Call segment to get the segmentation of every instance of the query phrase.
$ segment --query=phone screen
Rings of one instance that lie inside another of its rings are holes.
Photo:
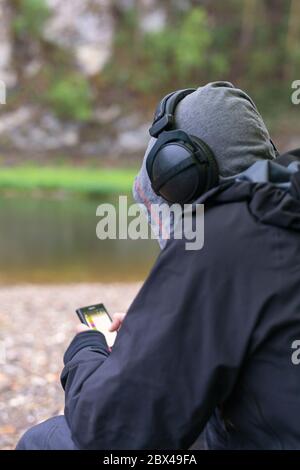
[[[81,308],[76,312],[79,314],[81,321],[85,320],[84,321],[90,328],[95,329],[103,333],[106,339],[108,346],[112,346],[115,340],[116,334],[115,332],[110,332],[109,329],[112,321],[108,313],[103,304],[97,304],[99,305],[94,305],[86,307]]]

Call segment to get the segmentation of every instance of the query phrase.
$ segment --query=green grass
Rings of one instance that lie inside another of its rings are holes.
[[[66,191],[90,194],[107,194],[127,192],[131,191],[133,181],[137,171],[132,169],[104,169],[69,167],[65,166],[51,167],[31,167],[19,166],[17,167],[4,167],[0,168],[0,190],[29,191],[40,190],[51,191],[62,190]]]

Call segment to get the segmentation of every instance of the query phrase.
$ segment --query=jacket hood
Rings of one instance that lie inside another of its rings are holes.
[[[213,151],[219,168],[220,178],[231,178],[250,167],[254,163],[260,161],[271,161],[277,156],[270,140],[270,136],[265,124],[252,99],[243,91],[234,87],[231,83],[222,81],[210,83],[199,88],[194,92],[188,95],[177,105],[175,115],[175,126],[205,141]],[[157,238],[161,248],[165,246],[167,240],[160,235],[162,227],[150,217],[150,207],[154,204],[160,206],[166,204],[165,200],[153,192],[146,168],[146,161],[150,151],[157,140],[151,137],[146,151],[140,171],[135,180],[133,187],[133,195],[136,202],[140,204]],[[169,220],[164,220],[161,224],[168,226]]]
[[[259,161],[252,165],[250,168],[233,178],[226,179],[217,187],[203,195],[196,203],[204,203],[207,209],[211,205],[223,204],[241,201],[247,201],[250,212],[256,219],[265,224],[276,226],[293,230],[300,230],[300,198],[296,198],[291,177],[300,170],[300,163],[296,162],[291,163],[288,167],[284,167],[273,161]]]

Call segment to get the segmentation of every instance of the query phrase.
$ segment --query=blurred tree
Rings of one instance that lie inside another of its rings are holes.
[[[42,54],[42,37],[45,25],[47,20],[50,16],[51,12],[45,0],[12,0],[8,3],[12,13],[11,31],[14,54],[13,53],[15,66],[19,82],[23,82],[25,78],[24,69],[27,64],[39,58]]]
[[[146,112],[152,108],[158,97],[173,89],[189,86],[198,86],[208,81],[219,80],[229,80],[254,94],[262,110],[268,109],[276,97],[276,102],[287,103],[291,80],[297,78],[300,70],[300,0],[229,0],[225,2],[205,0],[111,0],[108,7],[112,19],[114,35],[110,58],[98,76],[86,78],[77,67],[76,48],[48,42],[44,32],[50,13],[47,0],[10,0],[9,4],[13,12],[12,30],[13,42],[13,55],[22,90],[26,90],[25,94],[38,92],[58,115],[68,118],[72,116],[85,120],[91,114],[93,106],[108,105],[113,101],[121,103],[122,109],[142,109]],[[28,80],[25,72],[28,64],[37,60],[42,64],[41,70],[34,79]],[[93,0],[87,1],[86,8],[95,15],[101,15],[101,8],[95,10]],[[83,106],[78,105],[75,97],[78,92]],[[93,89],[93,104],[89,97]]]
[[[46,0],[13,0],[14,7],[16,11],[15,17],[12,26],[14,31],[17,36],[24,39],[25,36],[32,38],[37,38],[41,36],[46,22],[50,14],[50,10],[47,4]]]
[[[250,51],[249,50],[253,44],[253,41],[256,28],[257,20],[257,10],[258,4],[257,0],[244,0],[243,4],[242,19],[241,31],[240,40],[240,51],[241,55],[246,54]]]
[[[296,73],[296,69],[300,70],[300,51],[299,47],[300,37],[300,1],[295,0],[291,0],[290,4],[288,20],[288,25],[286,39],[286,61],[285,74],[287,79],[292,80],[297,79]]]
[[[212,33],[206,12],[203,8],[197,7],[181,12],[180,16],[174,14],[171,16],[166,14],[167,24],[162,29],[151,31],[141,31],[139,18],[142,13],[142,8],[136,8],[125,12],[118,8],[114,1],[114,17],[118,28],[115,40],[114,54],[105,71],[110,79],[116,76],[116,81],[140,93],[154,94],[171,86],[173,88],[180,86],[187,81],[196,83],[202,70],[209,59],[209,48],[212,41]],[[216,56],[212,56],[211,64],[217,67]]]
[[[179,29],[174,51],[178,74],[182,76],[185,79],[191,74],[203,67],[208,59],[207,52],[212,42],[212,33],[210,29],[207,15],[204,9],[197,7],[198,8],[191,9],[184,17]]]
[[[92,96],[88,81],[83,77],[77,74],[72,75],[66,76],[53,82],[49,90],[46,94],[46,100],[52,107],[56,114],[62,118],[81,121],[86,121],[92,116]]]

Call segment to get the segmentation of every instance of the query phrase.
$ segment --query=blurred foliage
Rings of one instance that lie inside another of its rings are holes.
[[[107,73],[110,80],[116,81],[123,86],[127,86],[142,94],[155,93],[163,88],[167,88],[171,81],[186,83],[202,67],[206,67],[208,61],[212,68],[219,71],[227,69],[227,63],[219,56],[209,56],[209,48],[213,40],[213,36],[205,10],[200,7],[195,7],[185,13],[182,18],[178,17],[175,23],[158,31],[141,33],[139,29],[139,18],[136,10],[131,10],[124,15],[123,27],[119,29],[115,39],[116,45],[115,49],[116,53],[104,71],[104,77]],[[127,44],[134,44],[133,49],[124,47]]]
[[[92,94],[88,80],[84,77],[77,74],[73,74],[60,79],[56,79],[51,85],[45,96],[46,99],[51,106],[54,112],[59,116],[66,119],[75,119],[79,121],[86,121],[92,116]]]
[[[275,100],[283,107],[290,108],[290,83],[300,72],[300,2],[296,0],[229,0],[225,2],[187,1],[180,2],[162,1],[160,6],[167,11],[165,25],[160,29],[152,31],[142,31],[140,18],[143,12],[135,9],[124,12],[119,8],[116,15],[116,31],[114,52],[103,72],[104,77],[111,86],[120,86],[139,97],[146,97],[150,103],[168,91],[183,87],[198,86],[209,81],[228,80],[251,93],[263,111],[268,111]]]
[[[16,2],[17,12],[14,19],[12,24],[14,31],[17,36],[21,37],[25,35],[30,35],[36,38],[41,37],[45,23],[50,15],[50,11],[48,6],[46,0],[22,0]]]
[[[152,111],[157,98],[174,89],[200,85],[210,81],[228,80],[252,94],[260,109],[274,117],[272,105],[276,101],[278,111],[295,112],[290,100],[291,82],[300,77],[300,0],[229,0],[225,2],[202,0],[161,0],[157,5],[164,18],[157,28],[144,28],[143,20],[149,10],[146,1],[131,1],[125,6],[124,0],[112,0],[109,5],[114,31],[112,50],[109,60],[98,75],[86,78],[77,68],[75,50],[58,45],[49,44],[43,36],[43,30],[50,13],[46,0],[10,0],[14,11],[13,27],[18,40],[15,44],[15,55],[20,77],[24,80],[22,73],[28,59],[26,53],[37,49],[45,67],[52,69],[53,81],[43,80],[43,72],[28,83],[23,83],[22,90],[38,89],[39,93],[60,117],[68,119],[88,120],[97,106],[111,105],[112,101],[119,102],[124,109]],[[32,42],[41,47],[32,48]]]

